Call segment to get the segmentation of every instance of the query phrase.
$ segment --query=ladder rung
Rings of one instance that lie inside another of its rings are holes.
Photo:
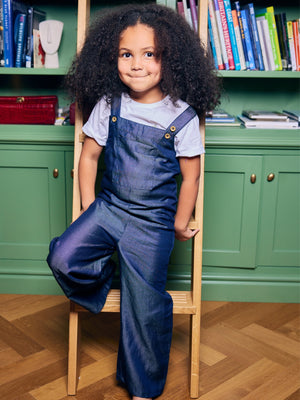
[[[169,291],[169,293],[172,297],[173,301],[173,314],[196,314],[196,307],[193,303],[192,298],[192,293],[189,291]],[[115,289],[111,289],[109,293],[105,304],[101,312],[120,312],[120,291]],[[72,311],[79,312],[86,312],[86,309],[72,302]]]

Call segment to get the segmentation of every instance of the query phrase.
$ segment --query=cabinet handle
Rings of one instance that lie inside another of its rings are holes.
[[[271,173],[267,176],[267,181],[270,182],[274,180],[275,176],[275,174]]]
[[[74,177],[74,169],[72,169],[70,173],[72,180]]]
[[[256,181],[256,174],[251,174],[250,180],[253,185]]]
[[[54,178],[58,178],[59,174],[59,171],[56,167],[53,171],[53,176]]]

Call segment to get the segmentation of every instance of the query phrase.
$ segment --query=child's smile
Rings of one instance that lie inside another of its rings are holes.
[[[138,24],[129,27],[123,31],[120,37],[119,47],[118,68],[119,76],[121,80],[130,90],[130,95],[134,100],[145,103],[151,103],[159,101],[163,98],[163,94],[160,88],[161,72],[161,60],[156,57],[155,42],[155,36],[152,28],[143,24]]]

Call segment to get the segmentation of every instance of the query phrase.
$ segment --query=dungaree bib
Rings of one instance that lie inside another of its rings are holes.
[[[88,210],[84,213],[58,238],[52,240],[47,261],[56,279],[69,298],[94,313],[100,312],[104,304],[114,275],[115,267],[110,258],[117,250],[120,273],[121,303],[121,327],[117,371],[117,379],[125,384],[129,392],[133,395],[143,397],[156,397],[162,393],[167,373],[172,333],[172,299],[165,289],[169,259],[174,243],[174,216],[176,211],[177,191],[175,177],[180,171],[174,148],[174,136],[195,116],[195,112],[190,106],[178,116],[166,130],[152,127],[121,118],[120,113],[121,99],[116,99],[112,105],[109,127],[109,133],[105,151],[105,163],[106,167],[99,194]]]

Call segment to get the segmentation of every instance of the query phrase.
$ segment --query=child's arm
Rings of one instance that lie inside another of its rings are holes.
[[[177,210],[175,217],[175,237],[181,241],[185,241],[195,236],[199,229],[195,230],[188,229],[188,224],[194,208],[198,192],[199,179],[200,173],[200,156],[190,158],[186,157],[180,157],[179,161],[182,177],[182,182],[179,195]]]
[[[95,184],[97,173],[98,160],[102,151],[103,147],[98,144],[95,140],[87,136],[86,135],[79,162],[79,182],[81,198],[82,211],[85,211],[89,206],[95,199]]]

